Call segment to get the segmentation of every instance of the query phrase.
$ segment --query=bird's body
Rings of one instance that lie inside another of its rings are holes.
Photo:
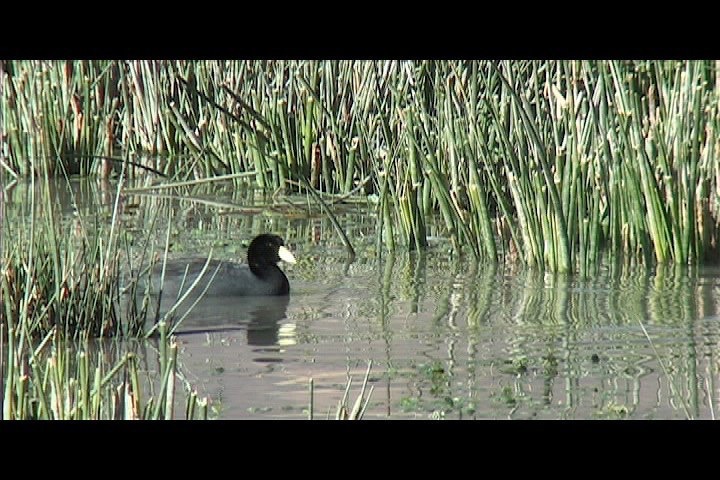
[[[164,295],[175,297],[181,286],[185,292],[202,273],[202,277],[195,288],[198,293],[204,291],[208,285],[205,295],[212,296],[244,296],[285,295],[289,294],[289,281],[279,267],[275,266],[275,270],[270,270],[264,273],[262,277],[256,275],[250,270],[249,265],[230,261],[210,260],[205,268],[206,259],[190,259],[176,259],[166,265],[165,277],[162,288]],[[156,280],[155,284],[159,285],[162,265],[158,265],[155,271]]]
[[[177,259],[167,262],[163,276],[163,266],[160,262],[153,271],[153,291],[158,292],[161,284],[164,298],[177,298],[187,291],[200,276],[200,279],[193,289],[195,297],[203,292],[207,296],[257,296],[288,295],[290,290],[289,282],[285,274],[277,265],[280,260],[295,264],[295,259],[291,252],[285,247],[283,241],[278,235],[262,234],[254,238],[248,249],[247,263],[239,263],[226,261],[197,258],[187,259]]]

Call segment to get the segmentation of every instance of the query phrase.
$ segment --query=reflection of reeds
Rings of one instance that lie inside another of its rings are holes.
[[[591,278],[545,273],[532,269],[507,270],[456,258],[446,264],[437,250],[420,262],[411,256],[385,257],[387,270],[377,273],[378,292],[361,310],[352,300],[338,309],[350,309],[351,325],[349,343],[371,343],[376,359],[385,348],[387,365],[397,368],[410,358],[408,370],[393,374],[392,383],[417,385],[422,394],[401,393],[388,402],[398,416],[398,410],[424,415],[431,411],[445,412],[445,418],[487,417],[517,410],[518,417],[527,418],[528,412],[547,418],[606,416],[706,418],[713,415],[718,399],[712,380],[717,377],[718,293],[716,268],[708,270],[661,264],[650,273],[644,266],[605,262],[599,274]],[[399,354],[408,338],[422,346],[436,341],[447,345],[447,350],[430,348],[421,355]],[[364,334],[366,323],[374,327],[371,334]],[[488,393],[495,406],[488,407]],[[300,343],[313,341],[300,337]]]
[[[450,237],[456,250],[465,249],[475,257],[494,260],[504,255],[552,271],[595,272],[602,251],[685,264],[717,256],[719,169],[714,146],[718,137],[717,62],[637,61],[481,62],[313,61],[227,62],[205,61],[61,62],[9,61],[4,64],[2,109],[7,127],[2,148],[9,153],[3,166],[17,175],[59,171],[56,160],[64,157],[73,171],[97,171],[95,163],[116,152],[181,179],[250,172],[258,186],[268,189],[306,187],[325,193],[345,194],[358,188],[365,194],[379,194],[378,223],[387,249],[398,243],[412,249],[424,248],[431,225]]]

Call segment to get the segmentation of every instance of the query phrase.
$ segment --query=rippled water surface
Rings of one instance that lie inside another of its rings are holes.
[[[439,248],[421,258],[360,259],[347,267],[323,246],[307,246],[299,253],[307,258],[303,264],[287,271],[294,288],[283,319],[268,322],[256,321],[241,329],[181,334],[183,368],[189,381],[212,398],[222,418],[306,418],[309,400],[308,381],[314,379],[315,416],[333,415],[349,375],[355,379],[350,398],[357,392],[369,359],[373,361],[371,384],[375,387],[365,418],[551,418],[710,418],[717,401],[717,363],[718,318],[715,307],[720,281],[717,270],[654,272],[635,270],[621,275],[606,270],[592,280],[510,271],[451,260]]]
[[[355,400],[369,360],[373,362],[369,383],[373,389],[365,419],[595,419],[609,418],[658,419],[712,418],[719,404],[718,363],[720,268],[653,268],[621,266],[607,261],[593,278],[546,274],[511,266],[478,264],[452,254],[442,235],[432,237],[430,249],[424,255],[379,250],[371,207],[362,206],[337,212],[357,251],[356,261],[348,264],[342,244],[326,217],[318,212],[304,213],[263,209],[235,214],[218,214],[215,206],[180,203],[170,222],[157,221],[158,237],[164,237],[166,225],[171,225],[172,255],[204,252],[212,245],[216,257],[243,258],[248,240],[265,230],[284,236],[300,262],[293,266],[284,266],[293,288],[286,300],[213,299],[199,306],[182,324],[178,337],[182,379],[209,398],[214,416],[226,419],[307,419],[310,399],[309,382],[314,381],[314,418],[332,417],[351,376],[350,403]],[[126,229],[139,235],[149,220],[142,218],[143,201],[129,196],[125,203],[139,202],[140,210],[126,213]],[[156,363],[152,347],[144,350],[149,371]],[[236,197],[232,201],[257,204],[257,197]]]

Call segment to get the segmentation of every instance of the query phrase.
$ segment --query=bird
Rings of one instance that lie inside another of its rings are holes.
[[[166,298],[178,298],[190,288],[205,268],[204,273],[193,290],[194,295],[234,297],[255,296],[287,296],[290,292],[290,285],[287,277],[278,265],[281,260],[290,264],[295,264],[296,260],[292,252],[285,246],[282,238],[276,234],[265,233],[254,237],[247,250],[247,264],[220,260],[208,260],[203,258],[177,259],[166,262],[164,276],[162,272],[162,262],[155,266],[152,277],[153,290],[157,291],[162,284],[162,295]]]

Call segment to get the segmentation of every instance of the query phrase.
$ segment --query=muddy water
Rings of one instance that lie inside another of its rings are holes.
[[[179,329],[181,380],[209,398],[212,416],[225,419],[303,419],[309,417],[309,380],[314,382],[314,418],[332,417],[351,376],[350,403],[354,401],[369,360],[373,362],[369,383],[373,389],[365,419],[597,419],[610,418],[653,419],[713,418],[720,403],[718,388],[720,321],[720,268],[653,268],[606,265],[592,278],[544,274],[509,266],[482,265],[451,254],[440,229],[432,230],[431,247],[425,255],[390,254],[377,246],[373,205],[336,206],[338,218],[354,243],[358,257],[348,265],[341,243],[325,215],[303,209],[297,198],[281,209],[268,198],[237,188],[220,192],[201,192],[203,198],[221,199],[248,209],[224,211],[216,205],[177,201],[164,209],[156,197],[123,195],[121,217],[130,248],[140,248],[148,231],[155,231],[159,241],[151,246],[158,251],[169,230],[172,256],[203,253],[212,248],[215,258],[243,258],[248,240],[266,230],[282,235],[296,254],[298,264],[284,267],[291,282],[292,294],[284,300],[215,299],[192,312]],[[114,197],[111,190],[85,186],[69,199],[58,198],[70,215],[100,222],[110,219]],[[157,362],[150,347],[141,349],[150,371]]]

